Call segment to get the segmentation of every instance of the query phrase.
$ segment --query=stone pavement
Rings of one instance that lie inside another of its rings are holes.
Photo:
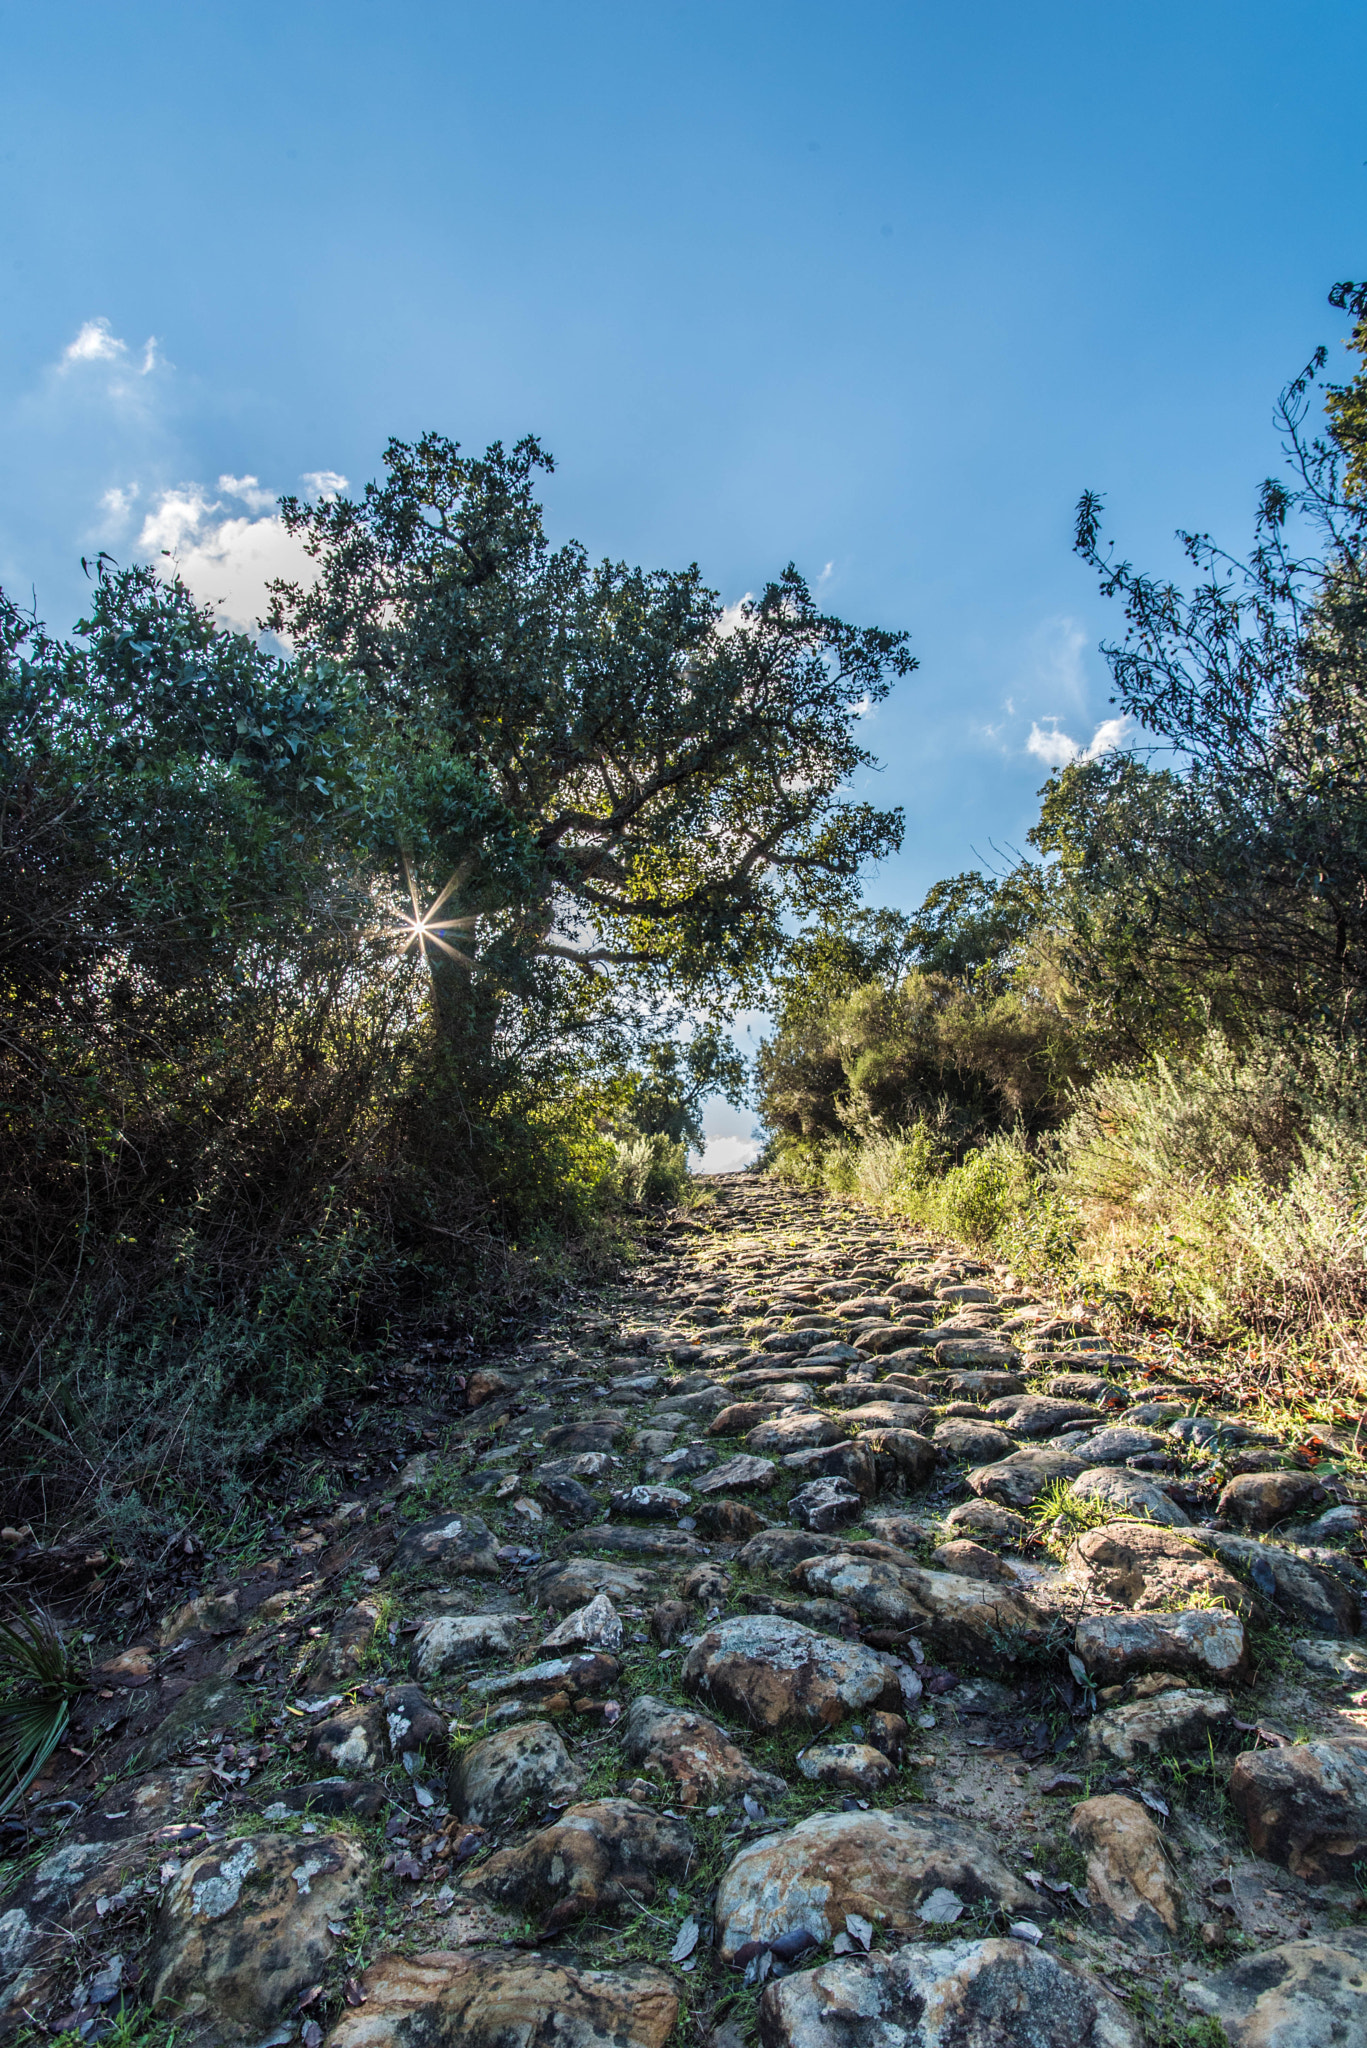
[[[153,1633],[102,1643],[72,1744],[33,1799],[0,1902],[0,2011],[10,2032],[109,2034],[120,2011],[138,2041],[350,2048],[662,2048],[672,2038],[730,2048],[1154,2044],[1367,2048],[1367,1654],[1360,1646],[1364,1517],[1346,1454],[1328,1478],[1197,1386],[1013,1288],[1011,1277],[842,1202],[750,1176],[717,1176],[620,1287],[583,1300],[537,1339],[467,1375],[458,1412],[396,1475],[300,1525],[280,1555],[203,1589]]]

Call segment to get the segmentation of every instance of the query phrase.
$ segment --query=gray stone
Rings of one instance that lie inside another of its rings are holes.
[[[1087,1722],[1083,1737],[1083,1758],[1088,1762],[1107,1761],[1122,1765],[1169,1755],[1204,1754],[1231,1731],[1235,1714],[1227,1698],[1202,1688],[1176,1687],[1103,1710]]]
[[[691,1649],[683,1667],[682,1682],[685,1693],[714,1701],[724,1712],[765,1732],[788,1726],[833,1727],[864,1709],[882,1707],[895,1711],[901,1705],[901,1688],[893,1668],[863,1645],[834,1638],[782,1617],[757,1614],[723,1619],[701,1635]]]
[[[755,1767],[717,1724],[707,1717],[643,1694],[632,1703],[621,1729],[622,1753],[627,1762],[658,1774],[667,1786],[672,1801],[686,1809],[750,1793],[759,1798],[781,1798],[788,1789],[783,1779]]]
[[[1318,1637],[1346,1639],[1358,1634],[1359,1604],[1357,1596],[1334,1572],[1301,1557],[1289,1549],[1254,1538],[1216,1531],[1201,1531],[1201,1541],[1226,1565],[1243,1575],[1275,1607],[1297,1625],[1314,1631]]]
[[[508,1618],[496,1615],[444,1616],[431,1617],[421,1624],[413,1641],[412,1666],[415,1676],[428,1679],[464,1669],[492,1655],[511,1656],[514,1646],[514,1635]]]
[[[1354,1866],[1367,1859],[1367,1737],[1349,1736],[1247,1752],[1236,1758],[1229,1784],[1229,1799],[1243,1819],[1253,1852],[1281,1865],[1311,1885],[1353,1880]]]
[[[1215,1976],[1185,1987],[1186,2002],[1195,2012],[1219,2021],[1231,2048],[1351,2048],[1367,2048],[1367,1933],[1344,1929],[1320,1939],[1288,1942],[1255,1955],[1243,1956]]]
[[[322,1976],[337,1944],[329,1926],[340,1924],[362,1903],[367,1863],[361,1847],[344,1836],[321,1834],[306,1838],[268,1834],[230,1839],[191,1860],[172,1881],[163,1897],[149,1960],[149,2002],[154,2013],[173,2015],[179,2027],[210,2021],[219,2029],[251,2042],[293,2017],[299,1995]]]
[[[797,1766],[802,1775],[812,1782],[838,1790],[871,1796],[884,1788],[895,1774],[894,1763],[876,1747],[864,1742],[822,1743],[798,1753]]]
[[[449,1514],[409,1527],[401,1538],[395,1560],[395,1567],[404,1571],[439,1564],[446,1572],[497,1575],[500,1568],[496,1556],[497,1540],[481,1518],[464,1511],[458,1514]]]
[[[659,1883],[684,1879],[695,1850],[691,1836],[683,1822],[626,1799],[608,1799],[570,1806],[557,1821],[470,1870],[460,1888],[502,1908],[511,1907],[537,1921],[548,1934],[578,1919],[653,1900]]]
[[[1164,1951],[1180,1936],[1180,1899],[1156,1823],[1142,1804],[1114,1794],[1085,1799],[1073,1808],[1068,1834],[1087,1856],[1088,1893],[1095,1911],[1113,1931],[1142,1948]]]
[[[1003,1431],[988,1423],[952,1417],[939,1421],[935,1426],[933,1439],[937,1451],[947,1458],[983,1465],[1010,1457],[1015,1449],[1014,1441]]]
[[[1019,1940],[995,1939],[903,1947],[898,1952],[836,1959],[815,1970],[794,1973],[767,1984],[760,2003],[760,2048],[1141,2048],[1141,2031],[1116,1998],[1087,1976],[1042,1949]]]
[[[583,1783],[582,1774],[570,1759],[561,1738],[548,1722],[527,1722],[500,1731],[481,1740],[456,1759],[448,1774],[448,1794],[452,1808],[467,1822],[492,1830],[518,1818],[525,1812],[539,1812],[548,1805],[566,1805],[576,1797]]]
[[[1041,1449],[1017,1452],[1007,1458],[970,1470],[966,1475],[966,1483],[978,1495],[1010,1508],[1018,1509],[1030,1506],[1058,1480],[1074,1481],[1087,1469],[1086,1460],[1078,1456]]]
[[[556,2048],[666,2048],[678,2022],[679,1996],[666,1972],[641,1963],[612,1970],[591,1969],[554,1953],[523,1953],[465,1948],[409,1956],[390,1954],[370,1966],[360,1978],[361,2004],[343,2014],[328,2038],[328,2048],[532,2048],[553,2042]]]
[[[1112,1684],[1143,1672],[1164,1671],[1232,1685],[1245,1675],[1250,1659],[1243,1621],[1229,1611],[1198,1609],[1175,1613],[1083,1616],[1074,1634],[1076,1653],[1098,1684]]]
[[[1162,1526],[1173,1528],[1189,1528],[1189,1518],[1158,1486],[1138,1473],[1103,1464],[1084,1469],[1073,1479],[1072,1490],[1078,1497],[1097,1500],[1118,1518],[1145,1517]]]
[[[697,1483],[697,1493],[707,1496],[738,1491],[770,1491],[777,1481],[780,1470],[773,1460],[744,1453],[731,1458],[704,1475]]]
[[[1324,1486],[1309,1473],[1290,1471],[1249,1472],[1232,1478],[1219,1496],[1217,1512],[1220,1523],[1226,1527],[1259,1531],[1268,1529],[1292,1516],[1324,1501],[1327,1497]]]
[[[581,1607],[601,1591],[617,1604],[637,1602],[649,1596],[654,1581],[651,1572],[610,1561],[577,1557],[566,1560],[551,1560],[531,1575],[529,1592],[553,1612]]]
[[[254,1709],[253,1697],[232,1680],[212,1676],[192,1683],[170,1706],[139,1751],[139,1763],[146,1769],[162,1764],[193,1743],[199,1743],[214,1730],[231,1733],[246,1724]]]
[[[858,1520],[864,1509],[863,1498],[842,1478],[828,1477],[811,1480],[796,1490],[789,1503],[789,1510],[794,1520],[805,1529],[818,1532],[831,1532]]]
[[[764,1837],[740,1850],[722,1877],[715,1905],[718,1950],[727,1962],[749,1942],[766,1942],[801,1928],[823,1943],[843,1928],[847,1913],[862,1915],[885,1937],[921,1932],[917,1908],[933,1891],[947,1886],[968,1904],[983,1902],[1015,1914],[1033,1904],[1033,1895],[1011,1874],[988,1835],[948,1816],[926,1811],[912,1815],[875,1811],[813,1815],[782,1834]]]
[[[1085,1454],[1093,1467],[1123,1465],[1127,1459],[1151,1452],[1160,1446],[1162,1440],[1150,1431],[1118,1424],[1090,1432],[1085,1443]]]
[[[745,1440],[748,1451],[756,1455],[780,1455],[798,1450],[824,1446],[841,1441],[845,1433],[841,1425],[831,1417],[814,1411],[780,1414],[750,1429]]]

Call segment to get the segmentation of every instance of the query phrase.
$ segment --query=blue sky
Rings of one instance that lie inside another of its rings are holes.
[[[1023,841],[1049,757],[1092,742],[1110,714],[1097,643],[1107,613],[1070,550],[1071,510],[1084,484],[1103,489],[1124,551],[1155,567],[1173,566],[1178,523],[1243,540],[1256,481],[1278,460],[1271,408],[1279,385],[1343,325],[1324,303],[1333,279],[1367,273],[1367,10],[1352,4],[926,4],[461,5],[292,0],[224,6],[0,1],[0,305],[0,578],[60,627],[78,614],[81,552],[175,549],[197,589],[250,618],[261,576],[288,561],[271,509],[274,493],[372,475],[386,438],[438,427],[472,447],[535,430],[559,459],[547,500],[553,532],[649,565],[697,561],[730,601],[794,558],[846,618],[908,628],[922,668],[869,722],[880,798],[907,806],[905,851],[869,878],[870,898],[913,906],[933,880]]]

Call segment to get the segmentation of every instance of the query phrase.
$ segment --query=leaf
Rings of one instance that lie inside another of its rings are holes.
[[[423,1876],[423,1867],[419,1859],[410,1853],[405,1853],[396,1857],[392,1867],[393,1875],[417,1881]]]
[[[700,1932],[699,1924],[696,1918],[690,1915],[681,1925],[669,1955],[669,1960],[674,1963],[679,1963],[692,1955],[698,1944]]]
[[[866,1952],[871,1948],[874,1934],[873,1924],[865,1917],[856,1913],[847,1913],[845,1917],[845,1929],[861,1946]]]
[[[1141,1788],[1140,1797],[1144,1805],[1165,1818],[1170,1817],[1170,1807],[1160,1796],[1145,1788]]]
[[[1075,1681],[1080,1685],[1087,1686],[1089,1682],[1085,1667],[1075,1653],[1069,1652],[1067,1656],[1067,1662],[1071,1673]]]
[[[322,2048],[323,2036],[323,2030],[316,2020],[307,2021],[301,2031],[301,2039],[305,2048]]]
[[[366,1994],[357,1978],[353,1976],[347,1979],[344,1986],[344,2002],[349,2007],[357,2007],[365,2002]]]

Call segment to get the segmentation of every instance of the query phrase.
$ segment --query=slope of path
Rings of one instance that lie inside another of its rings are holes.
[[[1362,1523],[1350,1480],[1323,1480],[1194,1389],[1018,1293],[995,1271],[846,1204],[738,1175],[711,1180],[700,1209],[655,1237],[627,1286],[582,1297],[535,1340],[469,1374],[457,1408],[399,1473],[303,1524],[279,1555],[204,1589],[153,1632],[96,1644],[97,1679],[34,1806],[0,1902],[0,2012],[11,2035],[39,2025],[98,2040],[123,2007],[188,2043],[570,2043],[714,2041],[927,2043],[991,2009],[998,2041],[1167,2041],[1214,2017],[1234,2044],[1365,2041],[1360,1875],[1367,1864],[1367,1655],[1359,1647]]]

